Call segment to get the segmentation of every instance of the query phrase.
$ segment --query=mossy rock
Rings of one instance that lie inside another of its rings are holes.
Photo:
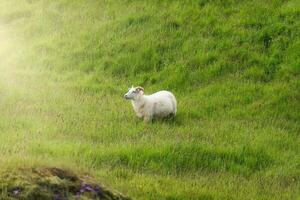
[[[84,176],[80,176],[71,171],[52,167],[52,168],[25,168],[12,171],[5,171],[0,174],[0,200],[10,200],[14,199],[31,200],[65,200],[80,199],[89,200],[93,199],[110,200],[125,200],[130,199],[117,192],[110,190],[98,183],[91,177],[86,175]]]

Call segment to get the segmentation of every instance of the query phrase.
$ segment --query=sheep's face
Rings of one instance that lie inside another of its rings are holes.
[[[144,89],[142,87],[138,86],[139,87],[133,87],[128,90],[128,91],[124,96],[125,99],[130,100],[138,100],[144,93]]]

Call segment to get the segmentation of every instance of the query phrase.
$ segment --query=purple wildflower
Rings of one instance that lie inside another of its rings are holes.
[[[57,200],[62,200],[61,196],[58,192],[56,195],[55,193],[54,199]]]
[[[89,184],[85,184],[83,187],[84,190],[86,191],[95,192],[94,188],[90,185]]]

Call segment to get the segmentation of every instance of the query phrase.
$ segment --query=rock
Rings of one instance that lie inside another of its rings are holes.
[[[0,190],[1,195],[0,199],[3,200],[19,199],[26,200],[60,200],[81,199],[90,200],[94,199],[109,200],[128,200],[131,199],[115,191],[109,189],[98,183],[90,177],[77,175],[73,172],[63,169],[50,167],[42,168],[24,168],[9,172],[5,171],[0,174],[0,183],[2,186]]]

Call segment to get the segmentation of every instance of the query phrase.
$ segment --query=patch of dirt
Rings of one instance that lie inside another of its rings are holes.
[[[92,177],[86,175],[84,176],[79,176],[68,170],[57,168],[32,168],[28,169],[20,169],[11,172],[7,171],[0,174],[0,200],[11,200],[15,199],[30,200],[75,200],[79,199],[90,200],[94,199],[109,200],[128,200],[131,199],[115,191],[109,189],[96,182]]]

